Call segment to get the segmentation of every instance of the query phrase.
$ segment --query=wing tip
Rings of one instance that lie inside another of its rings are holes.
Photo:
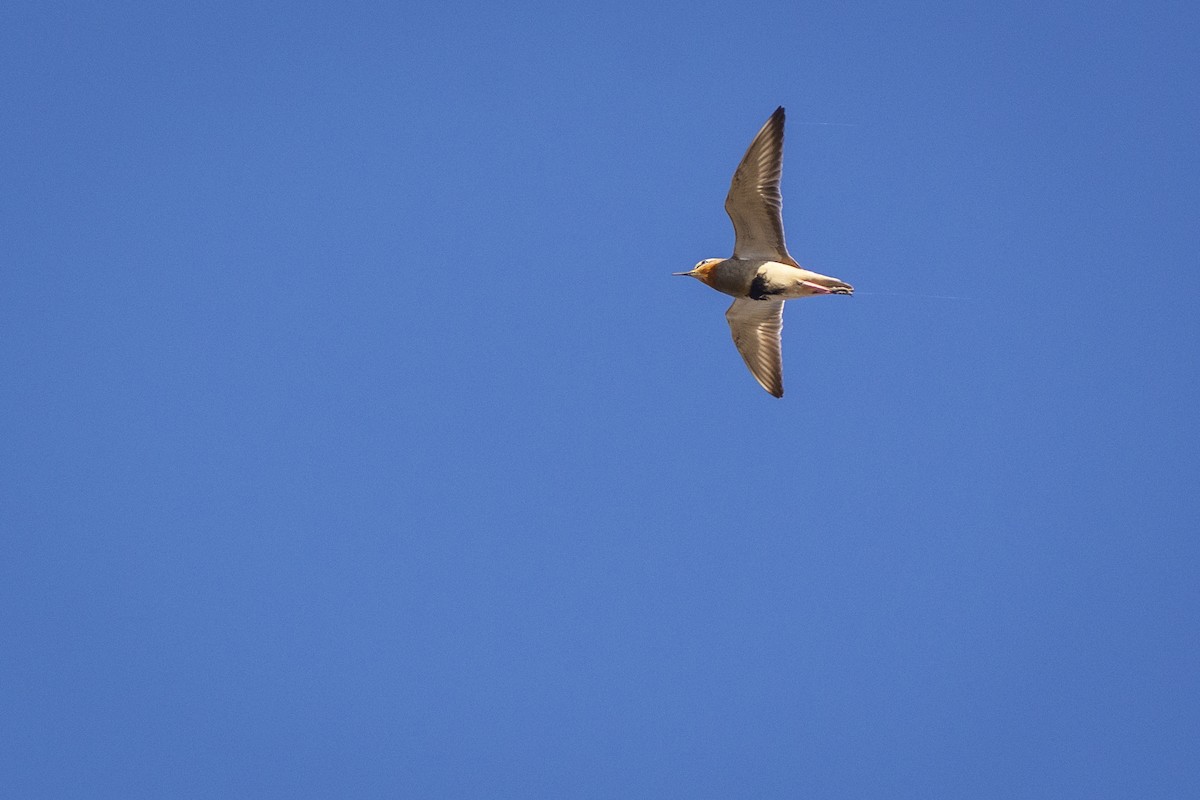
[[[768,376],[763,379],[756,375],[754,376],[762,388],[775,398],[783,398],[784,390],[781,378],[776,376]],[[770,378],[774,377],[777,379],[771,382]]]

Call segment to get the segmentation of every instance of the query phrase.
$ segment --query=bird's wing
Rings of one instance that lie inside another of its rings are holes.
[[[764,389],[777,398],[783,396],[781,342],[782,316],[784,302],[780,300],[755,300],[740,298],[735,300],[726,313],[735,344],[752,374]]]
[[[787,252],[781,215],[782,201],[780,185],[785,114],[783,107],[779,107],[756,135],[734,174],[725,207],[735,229],[734,258],[774,260],[798,266]]]

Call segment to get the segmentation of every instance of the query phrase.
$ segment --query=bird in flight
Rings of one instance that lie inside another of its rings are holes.
[[[781,344],[782,314],[785,300],[822,294],[853,294],[853,286],[834,278],[804,269],[787,253],[781,214],[782,200],[780,187],[785,111],[780,106],[757,133],[733,176],[725,207],[735,229],[735,245],[731,259],[705,258],[689,271],[672,274],[693,277],[714,289],[736,298],[726,313],[734,341],[749,370],[761,386],[776,398],[783,395]]]

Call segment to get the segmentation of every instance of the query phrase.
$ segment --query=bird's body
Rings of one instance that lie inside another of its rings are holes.
[[[698,267],[701,273],[694,276],[714,289],[737,298],[746,298],[757,301],[780,301],[821,294],[852,292],[852,287],[838,280],[792,265],[772,260],[728,258],[707,260]]]
[[[780,339],[784,301],[819,294],[852,294],[853,287],[837,279],[804,269],[788,254],[784,240],[781,212],[782,200],[779,185],[782,168],[784,109],[780,106],[757,134],[735,172],[726,203],[726,210],[734,224],[736,239],[733,257],[725,259],[705,259],[688,272],[674,274],[694,277],[712,288],[736,298],[726,314],[736,346],[756,380],[772,395],[779,397],[783,395]]]

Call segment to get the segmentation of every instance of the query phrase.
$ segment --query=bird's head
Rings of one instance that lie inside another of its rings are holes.
[[[711,258],[698,262],[692,270],[685,272],[672,273],[672,275],[693,277],[707,284],[710,280],[710,274],[713,269],[725,259]]]

